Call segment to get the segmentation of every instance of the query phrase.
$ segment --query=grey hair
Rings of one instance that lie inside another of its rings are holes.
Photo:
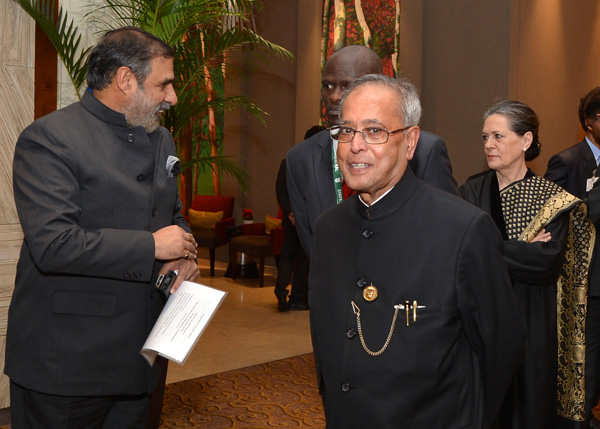
[[[100,90],[107,88],[111,83],[119,68],[123,66],[129,67],[142,88],[145,80],[152,70],[152,60],[159,57],[174,58],[174,51],[169,45],[157,37],[139,28],[133,27],[123,27],[105,33],[89,55],[87,70],[87,83],[90,88]]]
[[[512,100],[504,100],[491,107],[484,113],[483,118],[484,122],[490,116],[496,114],[505,116],[508,119],[509,129],[518,135],[523,136],[528,132],[532,132],[532,143],[525,153],[525,160],[530,161],[536,158],[541,153],[541,143],[539,139],[539,121],[537,116],[531,107],[521,102]]]
[[[393,78],[385,75],[377,74],[368,74],[354,80],[349,86],[342,96],[340,104],[340,116],[343,109],[344,102],[348,95],[360,86],[368,84],[382,86],[390,89],[395,92],[398,98],[398,112],[403,118],[404,127],[417,126],[420,121],[422,110],[418,94],[414,85],[407,78]]]

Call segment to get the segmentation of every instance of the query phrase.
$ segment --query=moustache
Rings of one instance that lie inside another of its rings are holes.
[[[171,106],[170,103],[166,102],[161,102],[156,108],[155,112],[162,111],[160,110],[165,111],[169,110]]]

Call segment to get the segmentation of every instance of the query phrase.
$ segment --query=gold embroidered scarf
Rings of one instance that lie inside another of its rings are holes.
[[[508,238],[529,242],[557,216],[565,211],[570,211],[569,224],[565,255],[562,269],[557,284],[558,379],[558,407],[557,414],[570,420],[584,421],[585,324],[588,280],[588,271],[595,239],[595,230],[592,223],[587,217],[587,208],[584,203],[555,184],[537,176],[532,176],[505,189],[500,192],[504,216]]]

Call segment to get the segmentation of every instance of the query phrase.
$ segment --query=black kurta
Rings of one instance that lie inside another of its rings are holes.
[[[502,258],[502,239],[489,216],[449,194],[435,189],[418,180],[408,169],[404,176],[391,192],[371,207],[366,207],[356,195],[325,213],[317,224],[315,247],[312,255],[309,299],[311,308],[311,329],[328,427],[342,428],[361,427],[394,428],[486,428],[494,418],[522,355],[524,334],[516,302]],[[368,348],[377,352],[386,341],[394,313],[394,305],[410,301],[409,325],[404,310],[400,310],[388,348],[379,357],[370,356],[362,347],[352,300],[360,308],[363,337]],[[379,297],[370,303],[363,298],[363,289],[371,283],[378,289]],[[413,317],[412,305],[415,300],[418,306],[416,322]]]
[[[546,429],[556,427],[557,394],[557,320],[556,283],[562,264],[568,228],[569,212],[564,212],[552,220],[544,229],[552,235],[551,241],[530,243],[512,238],[505,242],[505,260],[524,321],[527,333],[525,356],[503,405],[498,427],[516,429]],[[503,208],[494,202],[499,197],[498,184],[495,171],[491,171],[467,182],[461,188],[461,192],[467,201],[491,214],[504,235],[502,221],[505,216],[517,216],[517,213],[497,213]],[[528,172],[528,177],[534,173]]]

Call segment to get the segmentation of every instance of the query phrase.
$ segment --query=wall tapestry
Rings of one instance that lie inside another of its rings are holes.
[[[321,57],[321,67],[331,53],[344,46],[361,44],[371,47],[382,58],[384,65],[384,73],[391,76],[397,76],[398,70],[398,58],[400,34],[400,16],[401,0],[323,0],[323,27]]]

